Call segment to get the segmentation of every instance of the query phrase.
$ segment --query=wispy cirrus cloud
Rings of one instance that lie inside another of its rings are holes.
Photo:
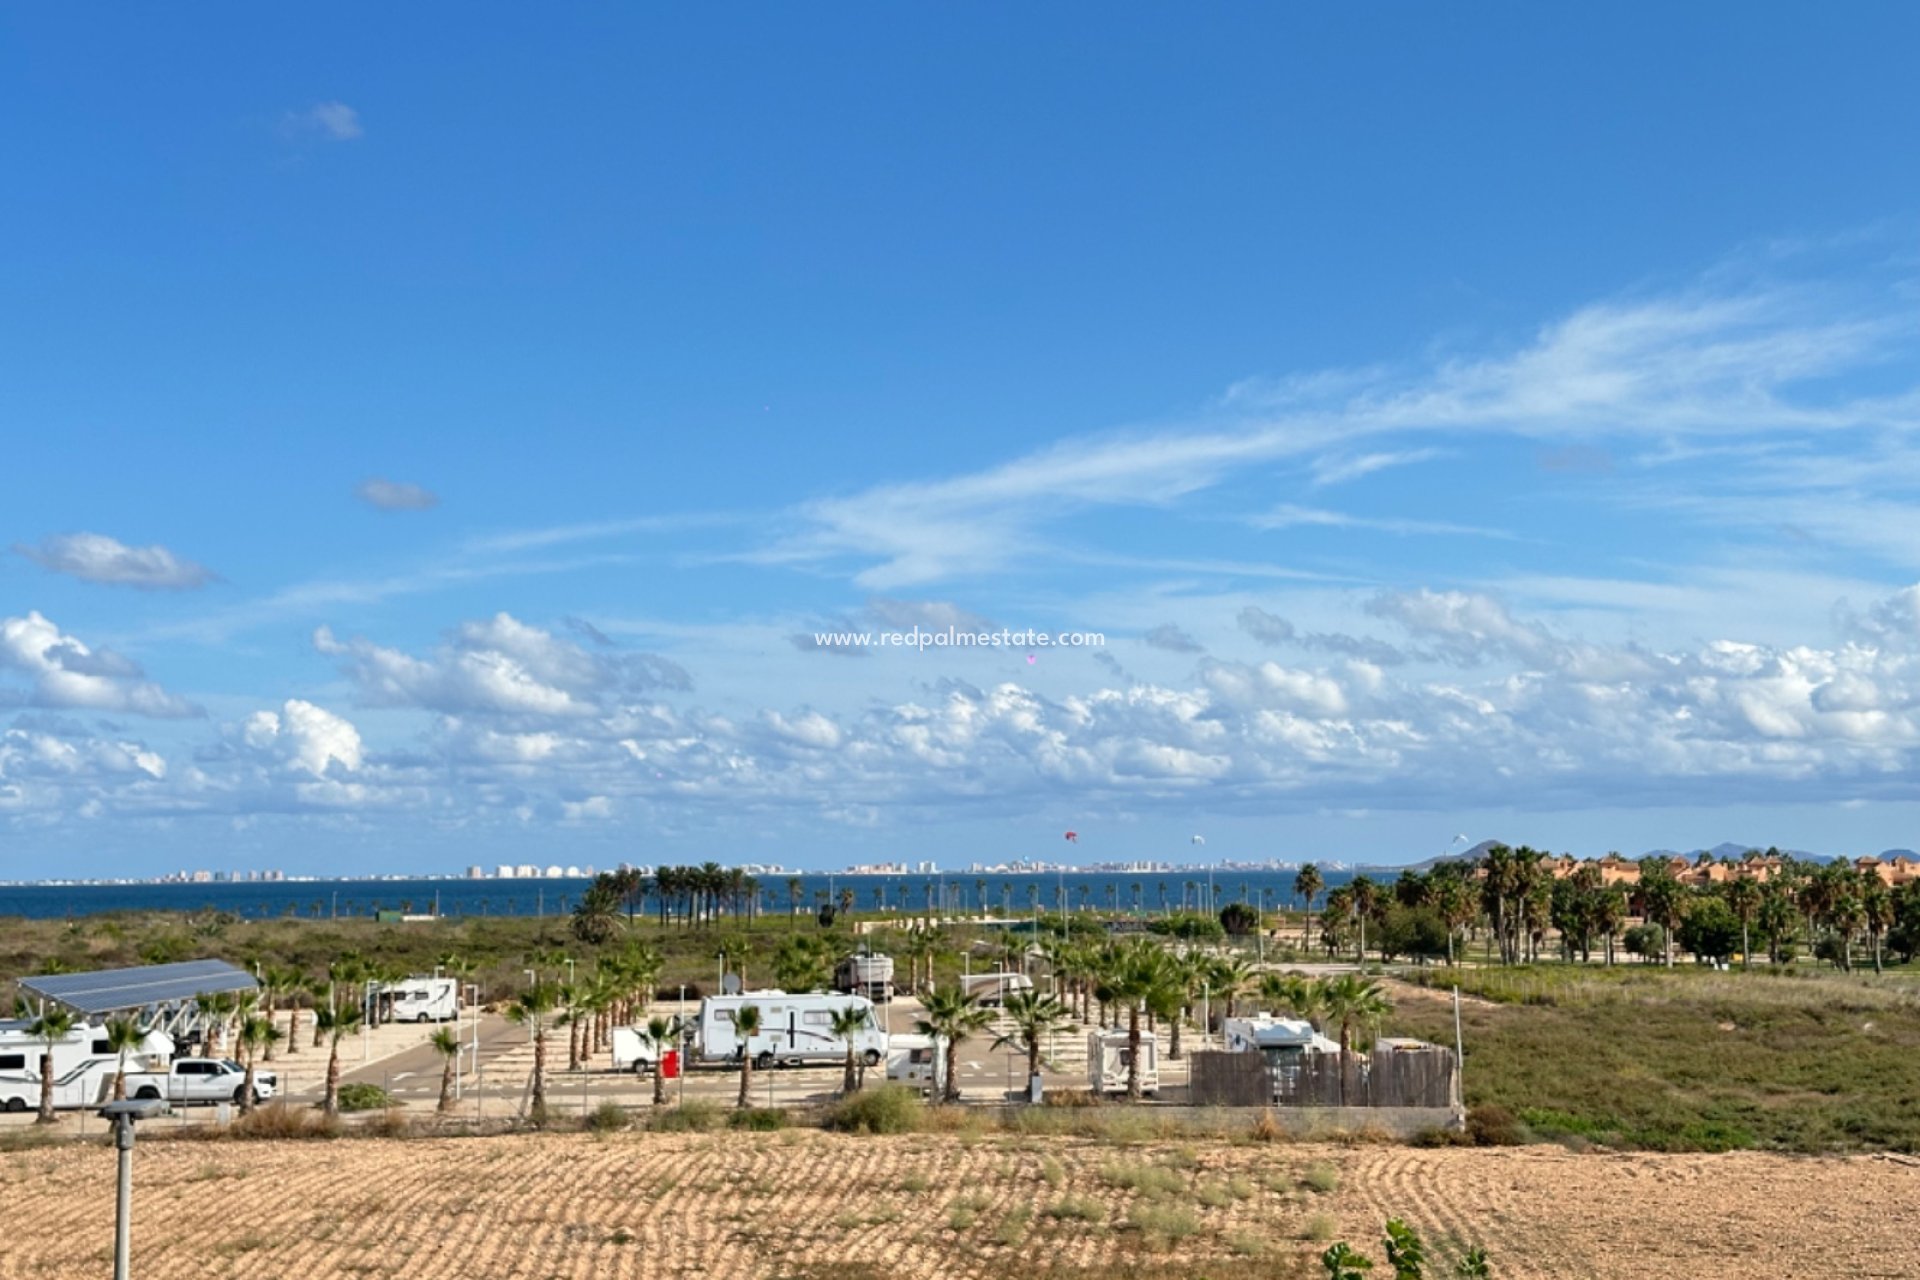
[[[1309,467],[1314,487],[1326,487],[1341,484],[1392,468],[1412,465],[1448,456],[1449,450],[1427,447],[1414,449],[1372,452],[1356,455],[1328,455],[1314,459]]]
[[[330,100],[316,103],[304,109],[288,112],[282,119],[282,131],[291,138],[312,138],[330,142],[346,142],[358,140],[365,135],[358,111],[343,102]]]
[[[365,480],[355,488],[356,496],[363,502],[379,510],[393,512],[429,510],[439,505],[440,499],[436,494],[415,483],[398,482],[376,477]]]
[[[1313,527],[1366,530],[1405,535],[1453,535],[1512,540],[1517,536],[1505,530],[1447,522],[1387,517],[1367,517],[1325,509],[1282,504],[1264,513],[1251,517],[1247,521],[1252,527],[1265,530],[1277,530],[1298,527]]]
[[[145,590],[191,590],[218,580],[210,570],[157,544],[144,547],[129,546],[107,535],[81,532],[46,537],[37,545],[16,545],[14,551],[53,572],[104,585],[128,586]]]
[[[990,468],[945,478],[889,483],[804,504],[794,512],[794,531],[757,553],[763,563],[839,565],[864,589],[888,590],[1004,570],[1030,553],[1045,531],[1089,510],[1114,507],[1171,507],[1256,468],[1299,458],[1323,486],[1457,451],[1465,438],[1499,436],[1591,448],[1606,438],[1722,445],[1762,436],[1866,431],[1905,432],[1920,426],[1920,387],[1910,370],[1919,348],[1896,281],[1852,291],[1718,272],[1686,289],[1594,303],[1538,330],[1522,343],[1475,356],[1453,355],[1424,365],[1323,372],[1242,386],[1190,422],[1068,439]],[[1847,373],[1871,373],[1874,390],[1841,390]]]

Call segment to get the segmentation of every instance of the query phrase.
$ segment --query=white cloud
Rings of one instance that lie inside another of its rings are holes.
[[[1205,415],[1156,429],[1073,438],[984,470],[943,478],[887,484],[801,506],[797,532],[753,557],[770,564],[846,563],[856,585],[882,591],[1046,561],[1043,531],[1093,507],[1170,506],[1239,474],[1282,460],[1315,457],[1327,483],[1438,455],[1444,446],[1421,444],[1418,437],[1496,435],[1587,447],[1603,436],[1702,443],[1781,433],[1823,434],[1852,429],[1904,432],[1920,426],[1920,391],[1908,384],[1888,393],[1844,395],[1832,391],[1834,378],[1881,364],[1889,348],[1912,343],[1904,302],[1895,295],[1845,304],[1818,289],[1762,281],[1730,286],[1723,271],[1707,286],[1586,306],[1508,350],[1409,369],[1339,370],[1240,386]],[[1380,448],[1348,452],[1374,440]]]
[[[1447,450],[1428,447],[1414,449],[1372,452],[1358,455],[1327,455],[1314,459],[1310,466],[1314,487],[1324,487],[1344,483],[1390,468],[1411,465],[1447,456]]]
[[[354,108],[338,101],[322,101],[303,110],[288,113],[284,120],[284,130],[289,137],[311,137],[334,142],[346,142],[360,139],[364,133],[358,113]]]
[[[24,674],[30,683],[23,700],[33,706],[127,713],[166,718],[199,716],[199,709],[144,679],[137,665],[108,650],[96,650],[61,630],[37,611],[22,616],[0,619],[0,671],[10,670]],[[7,689],[0,685],[0,705],[4,705]]]
[[[1282,644],[1294,639],[1296,630],[1292,623],[1283,617],[1272,614],[1256,606],[1248,605],[1239,610],[1236,620],[1241,629],[1262,644]]]
[[[215,575],[199,564],[178,556],[163,546],[132,547],[106,535],[82,532],[45,537],[38,546],[17,545],[13,550],[49,570],[98,584],[130,586],[150,590],[177,590],[198,588],[216,580]]]
[[[438,495],[416,484],[392,481],[377,477],[364,480],[354,491],[361,501],[380,510],[392,512],[429,510],[439,504]]]
[[[685,670],[656,655],[588,649],[502,612],[489,619],[461,624],[431,656],[423,658],[357,638],[342,642],[325,626],[315,630],[314,644],[321,653],[340,659],[342,672],[354,682],[362,700],[373,706],[416,707],[456,714],[497,714],[506,716],[580,718],[634,691],[660,688],[685,690],[692,684]]]
[[[1248,521],[1254,528],[1276,530],[1302,526],[1369,530],[1402,535],[1456,535],[1510,540],[1514,535],[1502,530],[1450,522],[1395,518],[1365,517],[1319,508],[1312,508],[1291,504],[1281,504],[1266,512],[1252,517]]]
[[[324,777],[333,763],[349,773],[360,769],[363,762],[363,743],[356,727],[345,719],[302,699],[286,700],[280,713],[264,710],[255,713],[244,722],[241,731],[244,742],[255,750],[272,753],[315,777]]]

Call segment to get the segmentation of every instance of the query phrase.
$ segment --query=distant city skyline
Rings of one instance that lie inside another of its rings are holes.
[[[278,869],[292,875],[511,865],[1121,862],[1250,861],[1418,862],[1490,834],[1583,856],[1728,839],[1860,855],[1914,844],[1920,824],[1920,366],[1920,187],[1916,9],[1804,11],[1712,3],[1585,10],[1235,7],[1174,19],[1148,6],[1055,7],[1010,19],[859,7],[737,15],[708,10],[448,15],[401,7],[352,24],[262,8],[183,35],[171,14],[17,10],[0,19],[18,74],[0,77],[13,256],[0,344],[0,877]],[[909,648],[829,638],[915,631],[1029,637],[1033,646]]]

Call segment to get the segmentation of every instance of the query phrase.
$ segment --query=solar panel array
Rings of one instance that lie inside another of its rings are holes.
[[[178,963],[82,973],[42,975],[21,979],[21,990],[89,1015],[124,1011],[190,1000],[199,995],[254,990],[259,986],[251,974],[222,960],[199,960]]]

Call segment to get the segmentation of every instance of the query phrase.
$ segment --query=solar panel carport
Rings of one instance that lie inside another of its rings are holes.
[[[68,974],[39,975],[20,979],[20,990],[46,1002],[64,1006],[89,1019],[110,1014],[145,1011],[144,1022],[166,1028],[179,1025],[183,1015],[190,1014],[197,995],[258,990],[258,983],[250,973],[220,960],[199,960],[172,964]]]

